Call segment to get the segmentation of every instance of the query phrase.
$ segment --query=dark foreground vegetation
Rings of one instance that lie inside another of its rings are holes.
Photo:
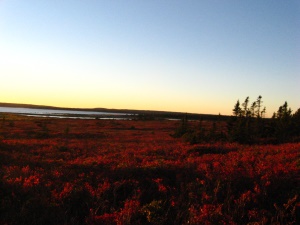
[[[250,120],[244,113],[233,116],[232,121],[145,121],[91,120],[36,118],[8,115],[0,123],[0,166],[0,224],[108,224],[112,225],[131,224],[258,224],[299,224],[300,220],[300,143],[296,141],[296,135],[288,135],[287,140],[294,140],[294,143],[283,143],[283,139],[276,144],[269,144],[274,141],[275,137],[254,136],[251,145],[243,145],[237,142],[235,129],[242,131],[246,126],[233,126],[232,130],[228,129],[228,124],[250,123],[255,127],[257,117]],[[195,132],[205,131],[205,139],[201,140],[199,133],[193,145],[184,141],[191,131]],[[182,138],[172,138],[184,122],[189,131],[182,134]],[[277,112],[274,118],[277,124],[280,117]],[[254,143],[260,139],[270,143]]]

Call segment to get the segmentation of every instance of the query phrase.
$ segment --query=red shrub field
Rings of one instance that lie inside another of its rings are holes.
[[[300,143],[290,143],[274,145],[243,145],[227,142],[205,143],[192,145],[179,138],[173,138],[172,134],[180,122],[164,120],[143,121],[121,120],[93,120],[37,118],[14,116],[0,122],[0,159],[1,164],[0,177],[0,224],[107,224],[111,225],[140,224],[246,224],[251,225],[276,224],[300,224],[300,172]],[[203,121],[209,125],[209,121]]]

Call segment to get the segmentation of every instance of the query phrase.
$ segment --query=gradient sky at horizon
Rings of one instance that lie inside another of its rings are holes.
[[[32,0],[25,1],[17,0],[0,0],[0,102],[23,103],[55,106],[89,108],[100,107],[120,109],[139,109],[218,114],[232,114],[232,109],[238,98],[242,103],[248,95],[251,102],[261,95],[269,117],[287,100],[293,112],[300,107],[300,1],[262,1],[258,0],[248,1],[221,0],[199,1],[154,0],[148,1],[128,0],[104,1],[54,0],[50,1]]]

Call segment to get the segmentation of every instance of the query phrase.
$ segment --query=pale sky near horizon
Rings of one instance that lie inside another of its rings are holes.
[[[135,0],[96,1],[62,0],[0,0],[0,102],[21,103],[68,107],[92,108],[97,107],[124,109],[162,110],[171,111],[231,115],[233,107],[238,99],[242,102],[248,95],[252,103],[260,94],[270,117],[286,100],[294,112],[300,107],[300,1],[278,0],[225,1],[217,0],[202,1],[154,0],[147,1]]]

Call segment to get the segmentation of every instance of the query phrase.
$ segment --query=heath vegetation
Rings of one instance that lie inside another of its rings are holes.
[[[203,120],[190,122],[186,116],[182,121],[154,120],[87,120],[71,119],[35,118],[21,116],[5,115],[0,125],[0,160],[1,164],[0,177],[0,224],[95,224],[123,225],[128,224],[251,224],[300,224],[300,177],[299,108],[294,114],[285,102],[270,119],[264,118],[265,111],[260,98],[251,104],[248,98],[241,104],[237,102],[233,110],[233,116],[228,120],[223,120],[220,115],[213,121]]]

